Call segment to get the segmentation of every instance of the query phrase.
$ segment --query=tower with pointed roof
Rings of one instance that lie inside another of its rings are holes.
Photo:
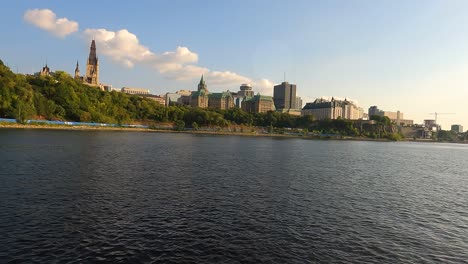
[[[78,79],[76,80],[80,79],[80,77],[79,64],[77,60],[75,71],[75,76],[74,74],[75,79]]]
[[[50,70],[50,69],[47,64],[47,62],[40,72],[40,76],[49,76],[51,75]]]
[[[202,74],[200,81],[198,85],[198,91],[200,91],[204,89],[204,91],[205,89],[208,93],[207,86],[204,80],[204,76]]]
[[[207,108],[208,106],[208,99],[209,101],[208,95],[209,93],[207,87],[202,74],[202,76],[198,85],[198,90],[192,93],[190,97],[190,105],[193,107]]]
[[[96,86],[99,85],[99,66],[98,59],[96,53],[96,46],[94,38],[91,43],[89,56],[87,61],[86,72],[85,79],[84,77],[84,82],[90,85]]]

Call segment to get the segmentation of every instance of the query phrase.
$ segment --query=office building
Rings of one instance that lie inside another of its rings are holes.
[[[465,132],[463,131],[463,127],[462,125],[454,124],[456,125],[451,125],[451,131],[457,133],[461,133]]]
[[[290,84],[287,82],[282,82],[281,84],[277,85],[274,86],[274,91],[273,98],[276,110],[296,108],[296,85],[294,84]]]
[[[220,109],[225,110],[234,107],[234,99],[231,93],[232,92],[227,91],[226,92],[218,93],[212,93],[208,95],[208,107],[214,109]]]
[[[270,96],[266,96],[258,94],[255,96],[245,100],[242,103],[242,110],[246,111],[247,112],[262,113],[270,111],[275,111],[275,105],[272,97]]]
[[[385,111],[380,109],[376,106],[371,106],[368,110],[368,114],[369,118],[375,115],[378,116],[384,117],[384,116],[389,118],[393,123],[399,126],[410,126],[414,124],[413,120],[405,119],[404,120],[404,115],[403,113],[399,111],[395,112],[389,111]]]

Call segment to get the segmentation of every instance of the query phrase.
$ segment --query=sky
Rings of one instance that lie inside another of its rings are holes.
[[[443,129],[450,129],[450,124],[462,124],[468,130],[467,98],[468,91],[468,1],[460,0],[380,0],[336,0],[318,1],[306,0],[280,1],[274,0],[200,1],[180,0],[140,1],[80,1],[19,0],[2,2],[0,57],[13,71],[21,73],[38,72],[46,62],[52,70],[63,70],[73,75],[76,62],[80,62],[80,71],[84,73],[91,39],[95,38],[100,62],[100,82],[119,88],[124,86],[150,89],[153,94],[164,94],[182,89],[195,90],[202,73],[211,92],[238,91],[241,83],[251,83],[255,92],[272,96],[273,86],[285,80],[297,84],[297,92],[305,103],[323,97],[348,98],[366,110],[373,104],[386,111],[401,111],[406,119],[412,119],[417,123],[422,123],[424,119],[433,119],[436,111]]]

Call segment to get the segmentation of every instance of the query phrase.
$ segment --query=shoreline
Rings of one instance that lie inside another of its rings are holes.
[[[164,133],[181,133],[188,134],[211,135],[226,135],[260,137],[272,137],[295,138],[308,138],[315,139],[312,137],[305,137],[296,135],[280,134],[261,134],[257,133],[237,132],[216,131],[194,130],[188,130],[180,131],[168,129],[157,129],[143,128],[121,127],[111,127],[103,126],[99,127],[83,126],[73,126],[55,125],[51,125],[11,124],[0,124],[0,129],[32,129],[55,130],[85,131],[113,131],[136,132],[141,132]]]
[[[326,137],[308,136],[284,134],[263,134],[257,133],[235,132],[216,131],[190,130],[180,131],[165,129],[136,128],[126,127],[107,127],[75,126],[53,125],[44,125],[18,124],[2,123],[0,125],[0,129],[32,129],[55,130],[87,131],[112,131],[135,132],[167,133],[180,133],[187,134],[210,135],[235,136],[262,137],[289,138],[299,138],[307,140],[335,140],[358,141],[387,142],[399,142],[386,139],[378,139],[358,137],[350,137],[348,136],[339,138],[333,137]],[[441,142],[430,140],[420,139],[416,140],[410,139],[404,139],[399,141],[408,142],[431,143],[451,143],[468,144],[468,142]]]

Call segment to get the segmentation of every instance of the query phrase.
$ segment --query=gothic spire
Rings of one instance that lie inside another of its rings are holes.
[[[96,47],[95,40],[93,39],[90,47],[90,51],[88,59],[88,64],[95,65],[97,64]]]
[[[203,73],[200,80],[200,84],[204,84],[203,85],[205,84],[204,79]]]
[[[203,75],[202,74],[200,81],[198,85],[198,91],[205,90],[207,90],[207,87],[205,83]]]

